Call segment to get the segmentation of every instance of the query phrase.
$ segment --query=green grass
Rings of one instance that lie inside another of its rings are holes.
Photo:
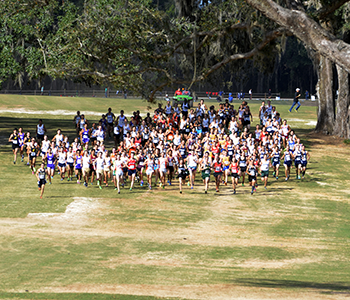
[[[146,113],[148,104],[139,99],[71,98],[66,97],[16,96],[2,95],[0,99],[0,109],[55,110],[70,110],[73,115],[18,114],[0,111],[0,247],[0,299],[156,299],[150,296],[83,293],[68,293],[66,288],[77,284],[98,287],[103,285],[152,286],[176,286],[179,290],[190,285],[203,297],[199,288],[217,284],[251,289],[268,288],[276,294],[294,292],[296,296],[313,291],[311,296],[320,297],[337,292],[347,292],[350,286],[349,223],[350,184],[346,170],[350,169],[349,146],[342,142],[334,146],[309,133],[316,118],[316,107],[302,105],[300,113],[288,114],[289,102],[276,102],[277,110],[287,118],[312,155],[305,180],[298,181],[293,178],[286,184],[282,170],[278,183],[270,176],[267,192],[260,187],[254,196],[250,196],[249,187],[238,187],[235,197],[230,186],[222,187],[219,195],[215,195],[213,182],[208,196],[204,196],[202,183],[198,175],[194,191],[185,186],[183,195],[178,194],[177,180],[173,186],[150,191],[137,185],[131,193],[126,189],[119,195],[110,187],[99,190],[95,184],[87,189],[72,182],[61,182],[56,175],[52,185],[46,187],[44,199],[40,199],[34,177],[23,163],[13,165],[11,149],[6,140],[14,127],[22,127],[33,132],[38,118],[43,118],[51,137],[59,126],[71,138],[74,134],[72,120],[75,110],[105,112],[110,105],[115,112],[123,109],[130,113],[137,108]],[[95,207],[78,216],[63,214],[70,203],[84,196]],[[27,217],[28,213],[60,213],[55,217]],[[252,102],[251,107],[255,117],[261,102]],[[58,289],[63,293],[49,293],[50,288]],[[93,121],[99,116],[86,116]],[[216,293],[224,295],[225,291],[219,289]],[[146,289],[144,295],[154,295]],[[190,296],[184,291],[183,298]],[[113,144],[108,140],[108,148]]]

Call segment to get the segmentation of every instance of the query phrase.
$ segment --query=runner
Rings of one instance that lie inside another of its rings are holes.
[[[102,152],[98,152],[97,157],[95,161],[96,174],[97,180],[97,184],[100,190],[101,188],[102,190],[102,183],[104,171],[104,167],[105,161],[103,157],[102,156]]]
[[[74,157],[73,148],[70,146],[67,153],[66,152],[67,157],[67,161],[66,159],[67,165],[67,173],[68,181],[72,181],[73,179],[74,163]]]
[[[287,147],[281,158],[281,160],[284,159],[285,175],[285,181],[288,181],[290,177],[290,171],[292,163],[292,158],[291,153],[288,145]]]
[[[250,160],[249,163],[246,174],[247,173],[248,174],[249,184],[252,187],[251,192],[251,196],[256,190],[256,184],[257,170],[253,160]]]
[[[75,172],[77,180],[77,184],[79,184],[81,183],[82,175],[82,159],[81,150],[77,150],[75,157]]]
[[[13,163],[16,164],[18,150],[20,149],[20,138],[18,134],[17,128],[15,128],[13,132],[10,136],[8,141],[12,143],[12,149],[14,157]]]
[[[238,185],[238,181],[240,176],[239,175],[239,161],[235,158],[237,157],[233,157],[230,165],[231,173],[232,180],[233,194],[236,194],[236,188]]]
[[[42,119],[39,119],[39,123],[36,127],[37,138],[39,145],[44,138],[44,136],[46,132],[47,131],[45,126],[42,122]]]
[[[113,129],[113,124],[116,118],[114,114],[113,112],[112,114],[112,109],[110,108],[108,108],[108,111],[106,115],[107,121],[107,130],[109,138],[111,138],[111,133]]]
[[[271,155],[272,161],[273,171],[274,169],[273,175],[276,179],[277,181],[278,179],[279,174],[280,160],[280,153],[279,148],[277,145],[273,150]]]
[[[213,174],[215,178],[216,188],[216,192],[219,192],[219,188],[221,180],[222,172],[222,163],[220,159],[219,154],[216,154],[214,160],[212,164],[212,169],[214,170],[214,174]]]
[[[187,176],[189,175],[189,173],[188,169],[185,164],[184,159],[180,158],[179,163],[178,170],[179,188],[181,195],[182,193],[182,189],[183,181],[185,181]]]
[[[104,155],[104,181],[106,185],[107,188],[108,186],[108,179],[112,178],[111,177],[110,171],[111,169],[111,159],[107,150]]]
[[[90,166],[91,160],[88,154],[88,151],[86,150],[84,150],[82,160],[82,175],[84,179],[84,186],[87,187],[88,187],[89,178]]]
[[[302,156],[301,161],[301,165],[302,179],[304,179],[306,169],[308,161],[310,160],[310,156],[309,152],[305,150],[305,146],[303,144],[301,152]]]
[[[197,168],[198,158],[194,150],[191,150],[190,153],[185,161],[187,162],[188,169],[189,173],[189,181],[188,186],[192,186],[191,187],[192,190],[194,185],[196,173]]]
[[[211,165],[209,159],[209,152],[205,152],[204,156],[201,161],[200,164],[200,168],[201,174],[203,181],[205,189],[205,194],[207,194],[209,187],[210,178],[211,172]]]
[[[160,183],[160,187],[163,187],[163,190],[165,187],[166,175],[167,171],[166,166],[167,168],[167,159],[164,152],[161,152],[159,160],[159,165]]]
[[[35,138],[32,138],[31,141],[29,148],[30,150],[30,157],[29,155],[30,161],[30,167],[32,171],[32,175],[34,175],[36,171],[35,167],[36,159],[38,152],[38,144],[36,142]]]
[[[50,147],[46,154],[43,160],[44,161],[46,161],[47,165],[47,171],[49,182],[49,184],[53,183],[50,181],[53,179],[55,170],[55,156],[52,152],[52,150]]]
[[[113,172],[115,188],[118,192],[119,195],[120,193],[120,182],[123,182],[123,162],[122,162],[120,154],[118,154],[117,153],[116,158],[113,163]]]
[[[65,177],[66,165],[66,160],[67,156],[63,148],[60,148],[58,154],[58,169],[61,179],[61,181],[63,181]]]
[[[38,188],[40,192],[40,198],[42,199],[46,182],[46,176],[47,170],[45,168],[45,164],[43,163],[41,163],[41,165],[36,172],[36,176],[38,181]]]
[[[264,184],[264,188],[267,189],[267,185],[269,172],[270,161],[268,156],[266,153],[260,163],[260,167],[261,179],[262,180]]]
[[[132,191],[134,184],[136,173],[136,161],[134,157],[134,152],[131,152],[130,158],[127,163],[128,173],[129,179],[131,183],[130,184],[130,191]]]

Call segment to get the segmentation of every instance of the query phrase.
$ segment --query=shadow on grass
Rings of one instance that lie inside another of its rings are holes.
[[[234,282],[246,286],[262,287],[269,288],[306,288],[317,289],[327,291],[339,291],[350,290],[350,282],[332,282],[328,283],[312,282],[306,281],[284,280],[277,280],[246,278],[248,279],[239,279]]]

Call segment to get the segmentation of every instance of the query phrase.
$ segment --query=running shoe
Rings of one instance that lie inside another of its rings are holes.
[[[299,181],[301,178],[301,176],[298,176]]]
[[[276,177],[276,180],[278,180],[278,177]]]
[[[22,157],[21,162],[23,162],[23,158]]]
[[[101,184],[100,186],[99,184],[99,189],[103,190],[102,189]]]
[[[254,192],[256,192],[256,187],[254,187]]]
[[[207,194],[207,190],[205,190],[205,194]]]
[[[34,172],[36,172],[36,168],[34,166],[33,170],[34,168]]]
[[[218,188],[217,190],[216,188],[216,192],[219,192]]]
[[[163,184],[162,188],[165,189],[165,186]]]
[[[140,184],[141,188],[143,185],[142,181]]]
[[[182,194],[182,191],[179,192]]]
[[[61,178],[61,181],[63,181],[63,178]]]
[[[193,189],[193,187],[190,188]]]
[[[227,186],[227,182],[225,180],[225,186]]]
[[[13,161],[14,164],[16,164],[16,161]]]
[[[168,179],[167,183],[170,185],[170,181]]]
[[[34,171],[32,171],[32,175],[34,175]]]
[[[190,186],[190,182],[187,182],[187,186]]]
[[[244,183],[242,183],[242,186],[244,186]]]
[[[29,162],[27,162],[27,166],[29,166]]]
[[[150,184],[149,186],[149,190],[152,190],[152,186]]]
[[[287,178],[286,176],[285,181],[288,181],[288,177]]]
[[[53,183],[49,182],[50,185]]]
[[[266,191],[267,189],[266,185],[265,187],[264,187]]]
[[[132,188],[130,186],[130,191],[132,191]]]
[[[40,199],[42,199],[42,196],[40,196]]]
[[[236,190],[234,190],[233,194],[236,194]]]
[[[70,181],[70,178],[68,177],[67,181]]]

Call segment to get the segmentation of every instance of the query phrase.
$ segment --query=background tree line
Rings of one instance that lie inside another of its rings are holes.
[[[11,80],[19,87],[50,78],[83,83],[87,85],[108,85],[134,91],[152,102],[157,91],[182,85],[195,89],[210,90],[247,90],[252,87],[255,92],[266,92],[268,88],[286,94],[291,94],[297,86],[314,93],[314,84],[318,81],[316,90],[319,98],[319,105],[317,130],[331,134],[349,137],[349,95],[350,47],[348,43],[349,19],[349,0],[311,0],[302,2],[298,0],[231,0],[225,1],[171,0],[88,0],[39,0],[35,1],[23,0],[14,1],[4,0],[0,9],[0,80],[3,85]],[[339,90],[339,98],[336,103],[335,90]]]

